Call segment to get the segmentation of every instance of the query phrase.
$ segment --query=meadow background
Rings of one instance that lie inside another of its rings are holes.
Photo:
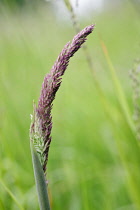
[[[132,85],[132,81],[129,75],[129,71],[134,68],[135,60],[140,58],[140,5],[138,1],[129,1],[125,0],[115,4],[105,0],[101,12],[94,11],[88,15],[88,11],[84,11],[84,17],[78,16],[81,29],[90,24],[96,23],[96,27],[86,42],[94,67],[91,71],[81,48],[71,60],[55,100],[53,110],[53,122],[52,141],[49,154],[49,160],[47,168],[49,184],[49,193],[52,209],[57,210],[61,209],[76,210],[140,210],[140,158],[139,131],[136,127],[133,119],[134,107],[133,93],[135,89]],[[0,102],[0,210],[30,209],[39,210],[33,173],[30,150],[29,139],[30,116],[33,106],[33,99],[37,103],[43,79],[52,66],[62,48],[76,33],[73,27],[70,14],[63,2],[53,1],[33,4],[22,1],[17,1],[13,4],[3,1],[0,6]],[[137,126],[140,121],[139,115],[137,115]],[[139,80],[139,73],[135,77]],[[104,50],[107,46],[108,53]],[[137,90],[140,88],[137,83]],[[139,105],[139,100],[135,101]]]

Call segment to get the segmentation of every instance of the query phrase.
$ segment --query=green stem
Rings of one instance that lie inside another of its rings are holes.
[[[32,158],[34,173],[36,185],[38,196],[39,203],[40,209],[41,210],[50,210],[49,198],[48,197],[47,186],[45,176],[40,162],[36,151],[32,142],[33,141],[30,141],[30,145],[31,149]]]

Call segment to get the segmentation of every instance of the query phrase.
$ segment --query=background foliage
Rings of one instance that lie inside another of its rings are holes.
[[[104,9],[98,14],[94,14],[86,19],[80,19],[80,28],[95,22],[97,27],[87,41],[88,49],[93,59],[95,75],[89,70],[82,48],[72,60],[63,79],[63,83],[57,95],[53,109],[53,139],[50,150],[48,166],[49,193],[52,209],[58,210],[63,209],[77,210],[81,209],[110,210],[133,210],[140,209],[140,150],[133,120],[134,105],[133,104],[133,93],[129,76],[129,70],[133,68],[134,59],[139,58],[140,46],[140,41],[139,12],[131,1],[125,1],[116,7],[111,7]],[[32,105],[33,99],[37,102],[44,75],[48,72],[65,43],[71,39],[75,33],[69,15],[64,19],[62,17],[68,13],[65,7],[57,17],[55,8],[54,4],[43,3],[43,7],[41,6],[31,7],[25,6],[22,11],[18,8],[10,11],[3,3],[0,16],[0,75],[1,79],[0,88],[0,95],[1,101],[0,112],[1,116],[0,127],[0,203],[0,209],[5,210],[9,209],[13,210],[20,209],[39,209],[34,181],[31,159],[29,140],[30,112],[32,114]],[[110,74],[110,68],[109,61],[102,49],[101,39],[106,46],[112,63],[113,63],[117,75]],[[125,114],[126,109],[122,105],[124,100],[128,109],[129,121]],[[103,96],[100,92],[99,89],[95,84],[95,76],[103,92]],[[121,86],[122,95],[120,95],[120,90],[117,83]]]

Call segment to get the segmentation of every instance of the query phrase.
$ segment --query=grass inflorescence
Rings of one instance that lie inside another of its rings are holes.
[[[94,83],[94,79],[89,70],[81,49],[69,65],[69,71],[65,76],[61,89],[56,97],[53,109],[53,124],[51,148],[49,152],[49,160],[47,165],[49,185],[48,192],[51,199],[51,206],[57,210],[61,209],[65,206],[66,209],[85,209],[90,210],[91,208],[99,210],[101,209],[110,210],[115,209],[136,210],[140,208],[140,196],[139,171],[140,155],[139,142],[135,130],[129,125],[135,125],[133,118],[134,107],[132,97],[132,89],[131,84],[128,74],[129,69],[132,69],[134,58],[139,57],[139,37],[140,31],[138,26],[139,22],[137,14],[133,7],[129,4],[124,4],[116,10],[114,6],[108,11],[103,10],[98,16],[91,17],[91,22],[96,22],[96,29],[94,32],[94,37],[90,36],[87,43],[89,52],[93,58],[96,78],[103,93],[102,97]],[[74,30],[67,24],[58,20],[52,10],[44,7],[42,10],[26,12],[26,15],[22,13],[14,14],[6,12],[1,14],[0,25],[1,32],[0,41],[0,47],[1,81],[0,85],[1,109],[0,135],[1,139],[0,155],[1,179],[4,186],[0,183],[0,210],[9,209],[14,210],[20,208],[38,210],[38,202],[35,190],[29,146],[28,130],[30,122],[29,115],[32,111],[32,97],[37,101],[39,96],[40,86],[43,77],[54,61],[62,47],[74,34]],[[97,32],[99,32],[106,47],[112,64],[124,95],[127,106],[129,111],[123,111],[125,107],[121,102],[112,76],[111,77],[110,65],[107,60],[100,44],[100,39]],[[86,25],[90,23],[85,20],[80,25]],[[129,114],[129,124],[128,121],[128,112]]]

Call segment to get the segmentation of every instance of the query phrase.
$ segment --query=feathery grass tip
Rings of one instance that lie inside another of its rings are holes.
[[[72,41],[67,43],[59,55],[50,72],[45,77],[42,86],[40,97],[38,103],[38,107],[34,106],[34,113],[32,117],[33,118],[32,120],[30,132],[30,138],[33,143],[36,150],[38,154],[44,173],[46,173],[46,166],[48,159],[48,154],[51,141],[52,119],[51,113],[53,100],[55,99],[56,92],[57,92],[61,84],[62,78],[61,78],[65,71],[69,63],[70,58],[74,55],[74,54],[82,45],[86,40],[86,38],[93,30],[95,25],[91,25],[86,27],[75,36],[74,37]]]

